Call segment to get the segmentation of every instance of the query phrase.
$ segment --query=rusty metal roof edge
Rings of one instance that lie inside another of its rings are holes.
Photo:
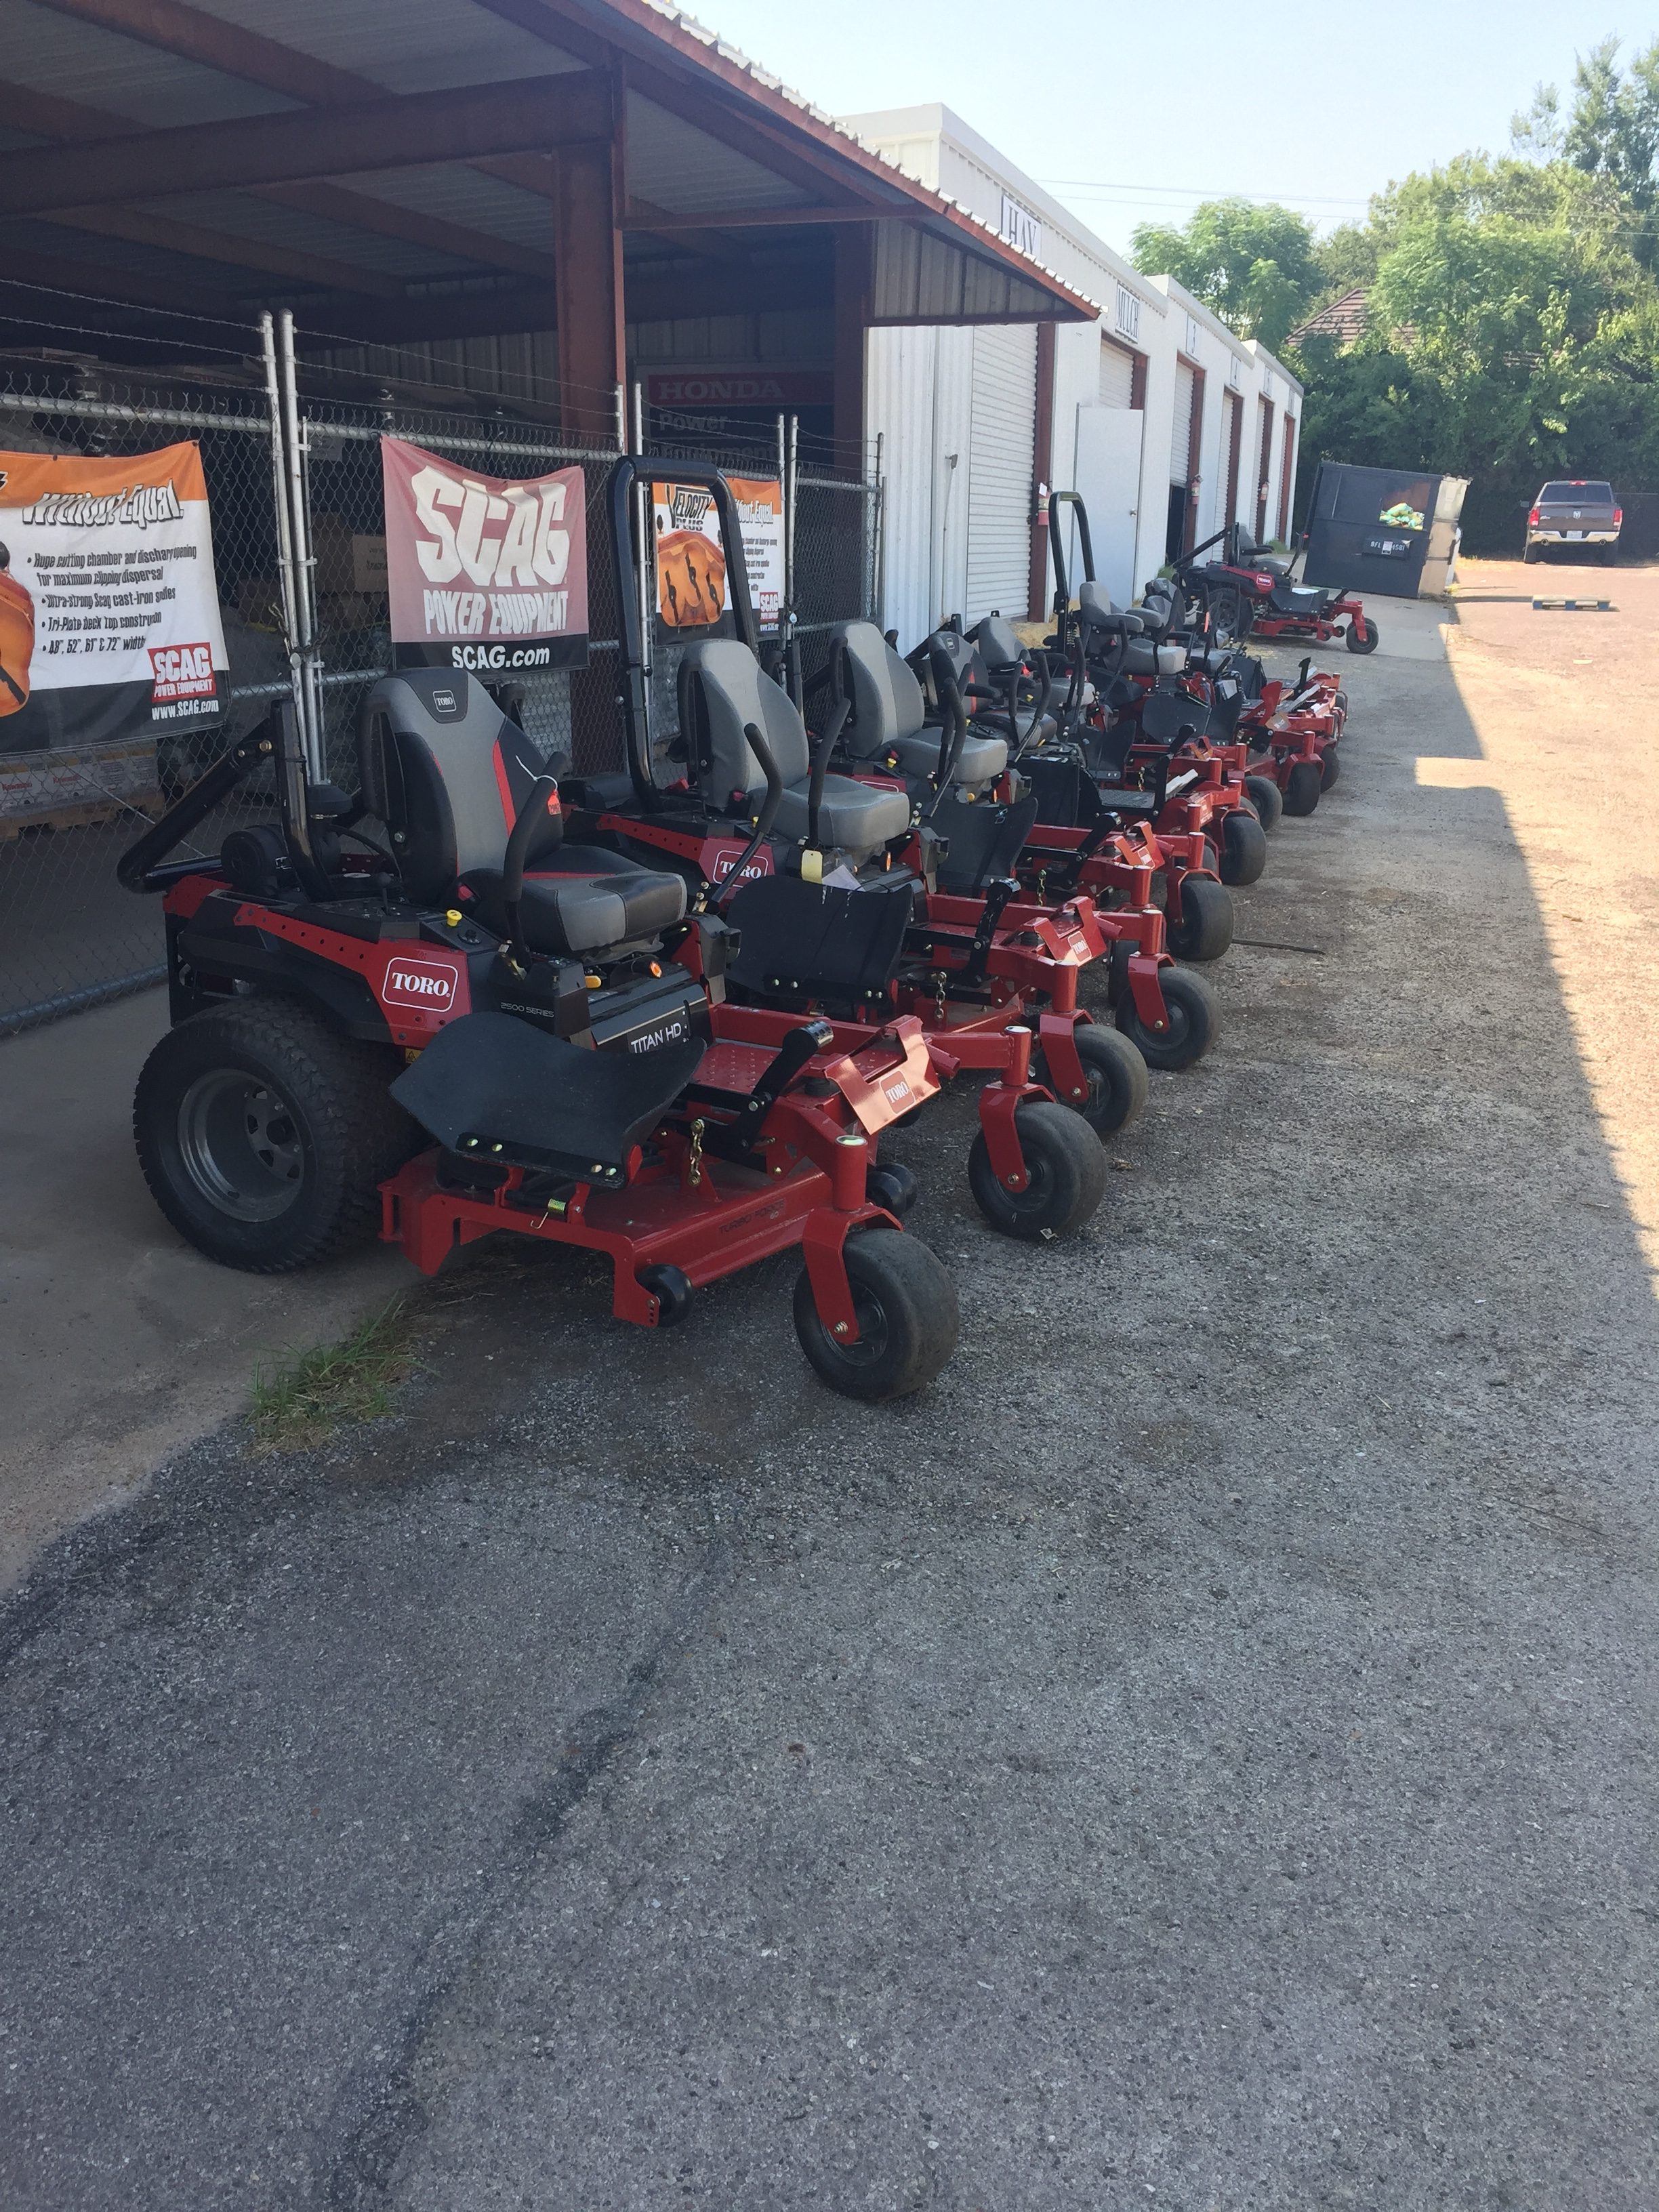
[[[1049,268],[1026,257],[955,200],[921,183],[832,117],[669,0],[597,0],[598,9],[622,17],[685,60],[708,70],[710,55],[720,66],[711,72],[735,90],[767,94],[769,102],[792,111],[780,118],[805,130],[831,149],[899,189],[902,197],[893,210],[901,218],[910,208],[943,220],[968,243],[1014,273],[1054,295],[1079,319],[1096,320],[1104,311],[1103,306],[1076,289]]]

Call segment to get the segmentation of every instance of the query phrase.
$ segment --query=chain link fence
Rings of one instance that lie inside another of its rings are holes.
[[[201,451],[211,523],[214,560],[228,663],[228,699],[210,719],[173,722],[163,734],[102,743],[57,742],[61,732],[36,726],[18,743],[19,716],[0,720],[0,1035],[160,980],[165,935],[158,902],[138,900],[118,887],[114,863],[124,847],[222,750],[266,713],[270,696],[289,690],[288,655],[279,617],[264,583],[276,570],[272,433],[268,402],[263,390],[196,388],[0,363],[0,448],[52,455],[114,458],[192,440]],[[268,805],[269,794],[245,789],[236,803],[200,826],[193,850],[213,852],[238,819]]]
[[[160,902],[120,890],[114,867],[123,848],[223,750],[294,690],[283,584],[272,409],[252,348],[245,382],[221,386],[0,362],[0,448],[111,458],[193,439],[202,451],[228,670],[228,698],[219,716],[110,744],[6,745],[6,722],[0,719],[0,1036],[161,980],[165,938]],[[332,780],[354,788],[358,710],[370,685],[394,665],[386,596],[380,436],[390,434],[495,477],[532,477],[579,464],[586,483],[590,653],[585,670],[509,672],[526,732],[549,763],[587,775],[626,769],[619,692],[617,577],[606,494],[616,448],[520,420],[401,405],[389,391],[368,404],[301,394],[297,405],[301,495],[307,520],[321,765]],[[793,586],[803,665],[809,678],[823,664],[834,622],[878,611],[879,488],[805,472],[795,478]],[[268,779],[252,779],[179,850],[209,856],[240,821],[269,818],[274,796]],[[718,452],[658,435],[652,459],[714,459],[731,473],[768,478],[780,474],[776,445]],[[660,655],[655,672],[659,729],[673,726],[674,654]]]

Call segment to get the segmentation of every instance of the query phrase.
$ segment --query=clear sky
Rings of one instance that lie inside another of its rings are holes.
[[[1051,0],[1042,8],[997,0],[699,0],[687,10],[831,114],[943,101],[1120,249],[1139,221],[1181,219],[1197,199],[1235,191],[1298,206],[1322,228],[1363,216],[1367,198],[1394,178],[1474,147],[1504,150],[1510,117],[1542,79],[1569,88],[1575,53],[1617,29],[1629,50],[1659,35],[1656,0],[1377,0],[1370,6],[1200,0],[1136,8],[1097,0]]]

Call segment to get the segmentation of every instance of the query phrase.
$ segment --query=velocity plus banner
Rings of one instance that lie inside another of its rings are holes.
[[[106,459],[0,451],[0,751],[120,741],[179,725],[212,724],[224,709],[228,667],[215,574],[209,510],[199,447],[191,441],[149,453]]]
[[[586,666],[588,656],[585,486],[580,465],[544,476],[517,480],[485,476],[402,441],[381,438],[392,641],[398,665],[452,667],[490,675]]]
[[[706,628],[720,622],[732,605],[714,495],[704,486],[658,481],[652,487],[659,619],[666,631]],[[777,479],[754,480],[729,477],[726,480],[736,506],[752,605],[761,629],[775,628],[782,599],[784,562],[782,485]]]

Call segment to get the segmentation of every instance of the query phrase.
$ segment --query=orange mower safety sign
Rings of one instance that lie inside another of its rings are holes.
[[[173,725],[211,723],[223,713],[228,668],[215,571],[207,493],[199,447],[191,442],[137,455],[94,458],[0,451],[0,750],[121,740]]]

